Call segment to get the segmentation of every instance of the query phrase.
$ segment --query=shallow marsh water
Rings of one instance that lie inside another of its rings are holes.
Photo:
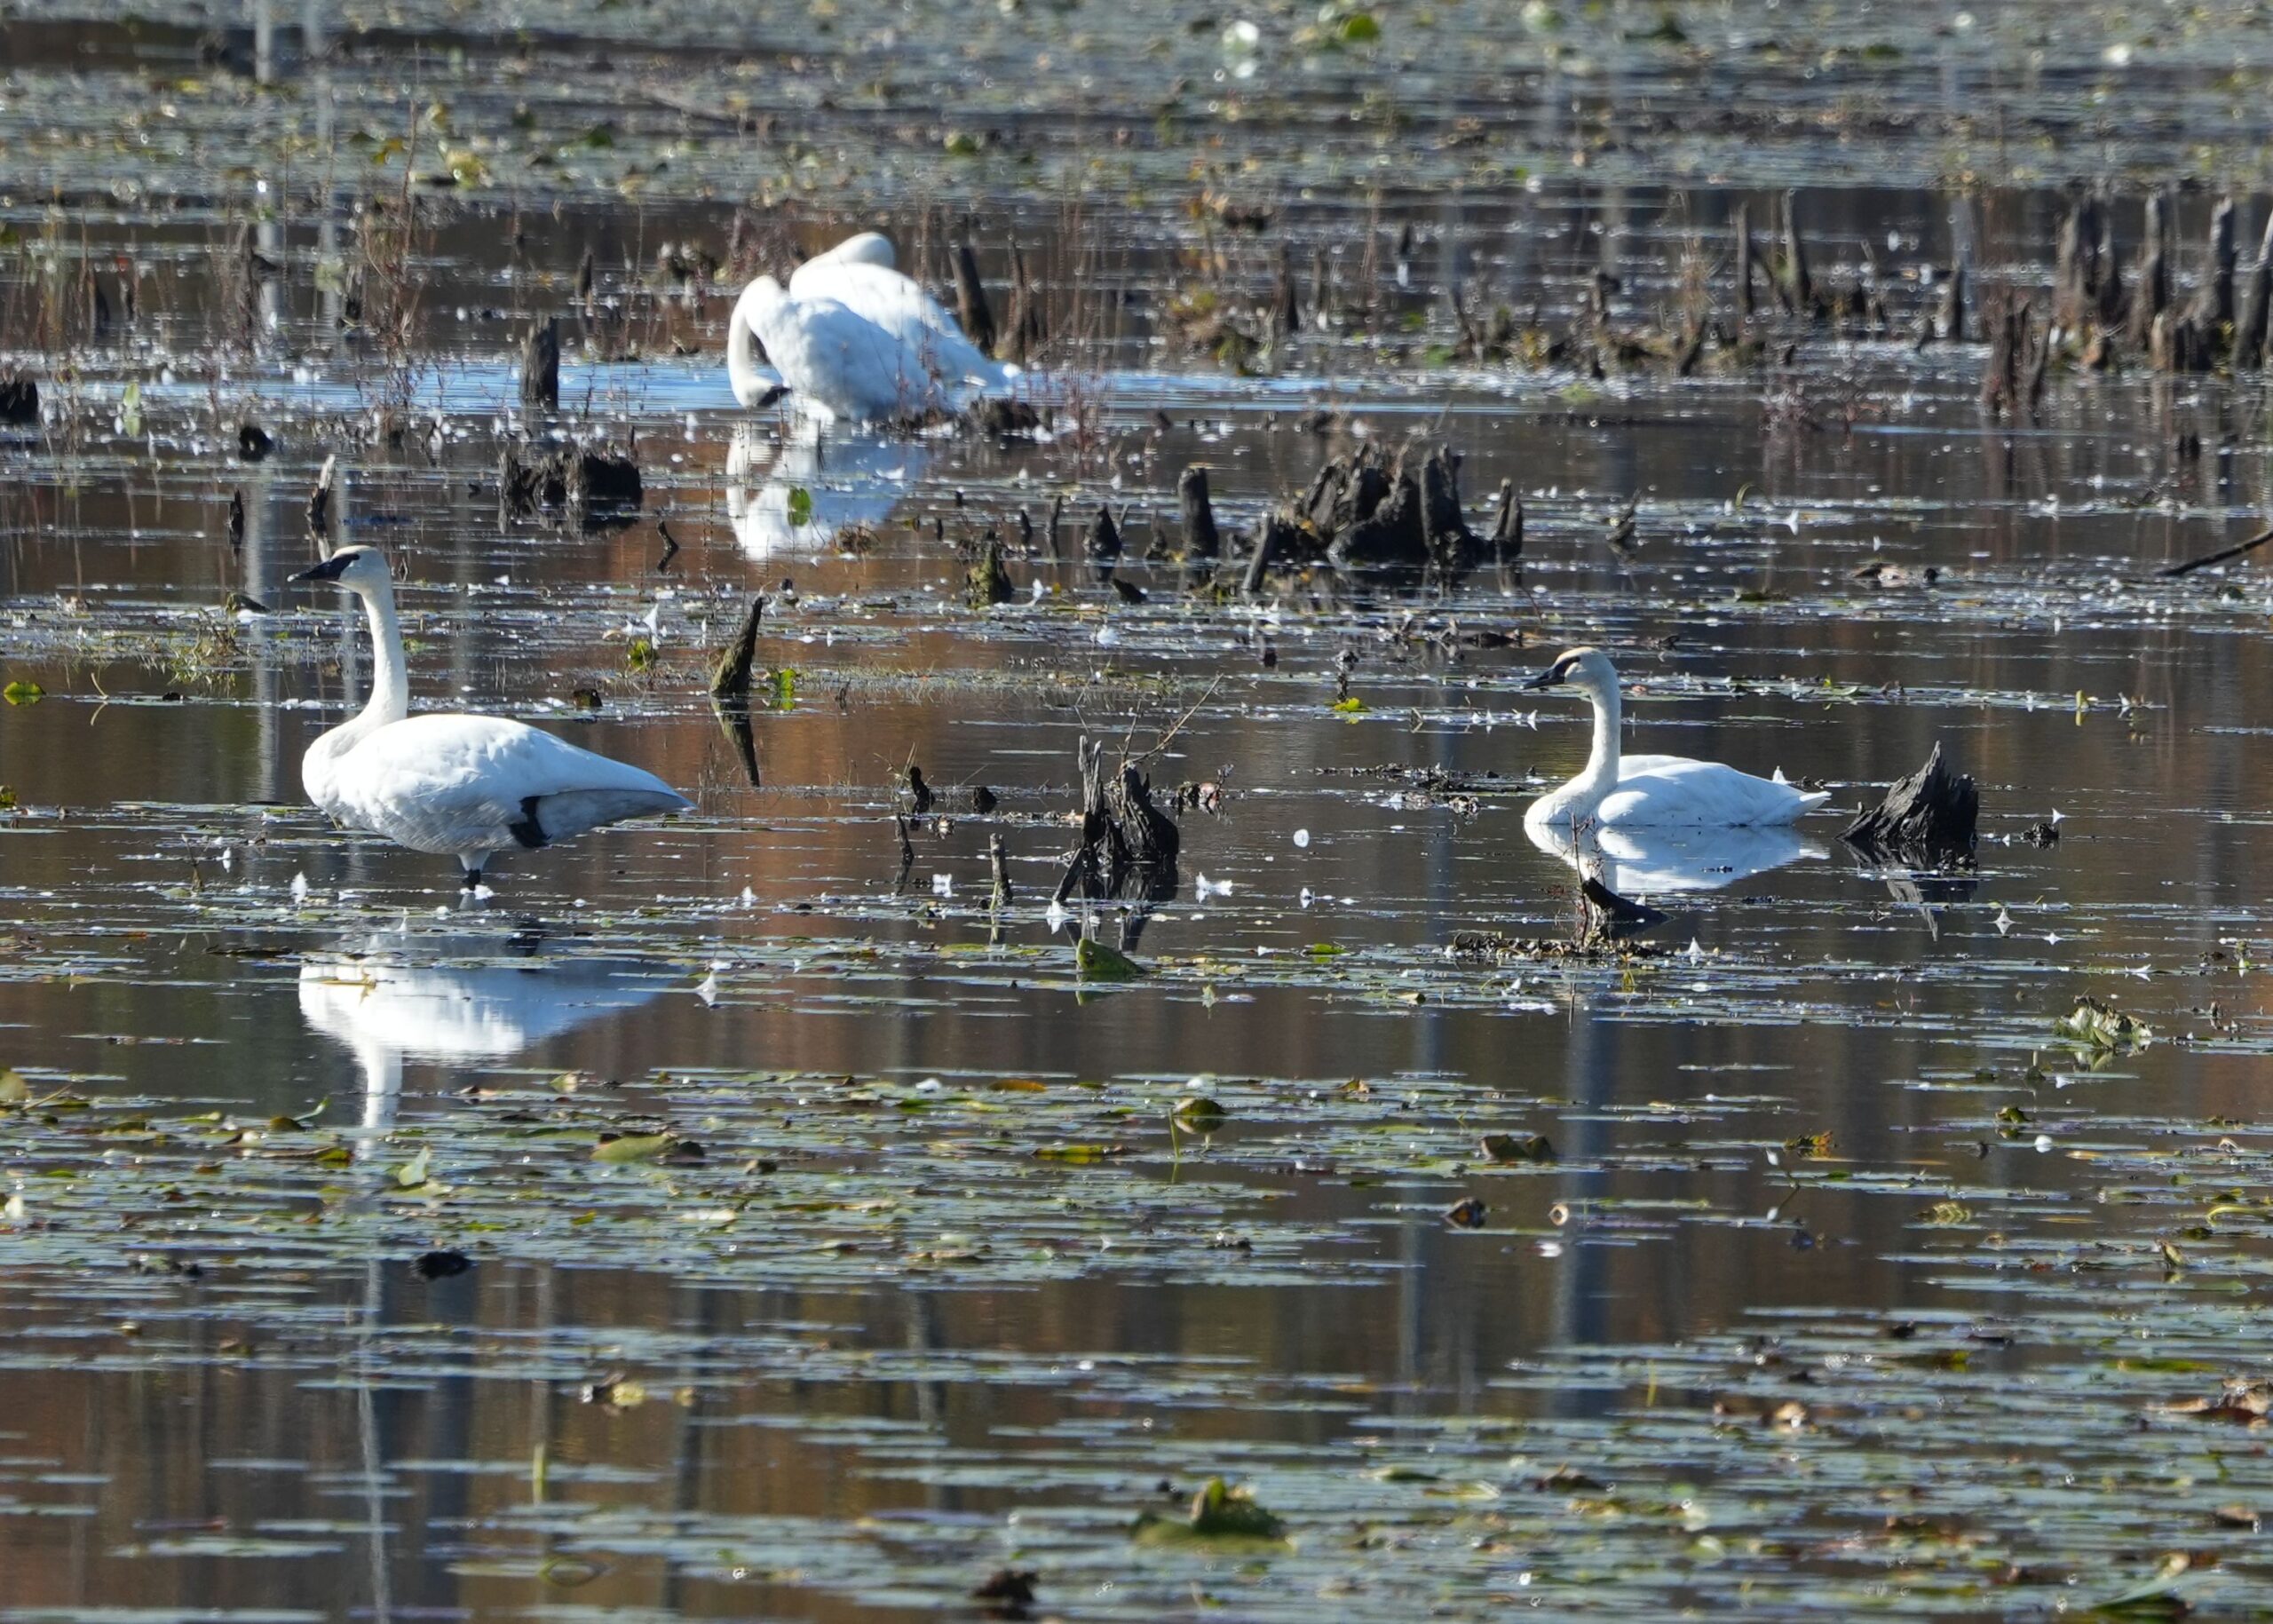
[[[423,337],[401,445],[355,439],[395,382],[370,349],[335,342],[321,210],[276,224],[284,267],[236,347],[212,273],[248,174],[178,209],[8,206],[9,359],[28,356],[44,239],[74,264],[148,265],[142,324],[76,347],[38,433],[0,443],[0,1617],[899,1617],[965,1612],[995,1568],[1034,1569],[1038,1616],[1469,1617],[1548,1613],[2064,1611],[2138,1587],[2243,1616],[2273,1607],[2261,1410],[2272,787],[2257,703],[2272,594],[2250,567],[2156,580],[2153,570],[2239,536],[2264,506],[2264,400],[2226,379],[2057,378],[2036,425],[1984,424],[1980,349],[1807,337],[1792,366],[1676,379],[1460,368],[1431,355],[1448,244],[1560,312],[1609,257],[1639,313],[1679,279],[1667,267],[1746,189],[1847,147],[1736,143],[1702,185],[1643,123],[1594,149],[1615,195],[1561,165],[1517,199],[1382,208],[1342,173],[1303,174],[1294,113],[1257,121],[1299,241],[1376,242],[1382,306],[1367,335],[1316,335],[1240,377],[1155,341],[1202,231],[1127,195],[1097,247],[1012,168],[943,169],[935,131],[887,184],[864,142],[900,138],[808,97],[856,192],[907,235],[915,196],[958,196],[982,242],[1026,233],[1092,300],[1089,330],[1036,387],[1068,431],[1049,444],[962,439],[783,443],[732,406],[714,353],[728,293],[654,286],[646,245],[722,242],[753,179],[629,121],[643,58],[561,116],[620,119],[607,146],[654,189],[636,203],[566,183],[558,222],[514,251],[487,195],[436,202],[418,263]],[[281,585],[308,557],[305,496],[328,452],[348,465],[347,533],[395,556],[423,697],[543,720],[689,788],[697,814],[501,862],[485,904],[460,907],[447,865],[329,829],[301,803],[298,754],[358,691],[368,658],[337,606]],[[1612,649],[1632,687],[1630,739],[1810,780],[1851,814],[1936,741],[1981,780],[1987,840],[1963,881],[1878,874],[1847,856],[1830,813],[1793,851],[1643,851],[1627,860],[1672,917],[1627,954],[1566,955],[1570,870],[1524,837],[1537,784],[1574,770],[1587,747],[1576,708],[1519,685],[1562,646]],[[1317,582],[1261,604],[1219,601],[1157,560],[1125,603],[1078,565],[1077,527],[1099,502],[1133,505],[1132,550],[1172,543],[1176,478],[1209,467],[1227,522],[1301,489],[1326,454],[1419,430],[1458,447],[1479,526],[1502,479],[1526,494],[1522,569],[1427,594]],[[648,360],[571,359],[578,420],[637,438],[648,500],[616,531],[496,523],[511,332],[613,243],[604,281]],[[1868,239],[1907,292],[1960,223],[1978,267],[2038,275],[2057,197],[2018,169],[1952,201],[1930,136],[1808,195],[1833,275]],[[1074,746],[1176,731],[1149,764],[1227,791],[1184,814],[1171,894],[1053,922],[1044,906],[1069,839]],[[119,86],[218,71],[196,61],[202,23],[27,40],[7,129],[28,153],[101,96],[59,101],[40,74]],[[754,787],[702,696],[709,656],[753,592],[771,591]],[[1130,1536],[1142,1512],[1176,1512],[1211,1476],[1252,1485],[1290,1542],[1216,1549]],[[1004,606],[965,606],[962,561],[944,543],[1068,499],[1067,558],[1015,557]],[[614,13],[515,51],[499,30],[432,36],[440,59],[503,96],[530,52],[622,51]],[[249,162],[306,131],[316,94],[183,96]],[[1702,70],[1628,18],[1588,48],[1679,86]],[[892,814],[910,758],[942,792],[904,874]],[[1078,976],[1073,935],[1126,947],[1148,973],[1129,984]],[[2062,1034],[2080,996],[2152,1028],[2108,1043]],[[833,218],[808,194],[764,228],[819,241]],[[2157,73],[2251,36],[2179,32]],[[990,18],[964,59],[1057,24]],[[358,44],[407,77],[422,28]],[[240,416],[275,431],[273,456],[225,455]],[[1875,587],[1866,562],[1940,571],[1932,586]],[[2066,104],[2056,75],[2010,104],[2015,122]],[[991,907],[986,840],[999,835],[1015,893]],[[177,154],[147,170],[182,194],[202,162]],[[1630,494],[1639,551],[1603,543]]]

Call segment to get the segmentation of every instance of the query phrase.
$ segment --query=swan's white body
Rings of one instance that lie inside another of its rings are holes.
[[[760,562],[780,553],[818,552],[833,547],[843,532],[859,527],[881,527],[904,498],[910,481],[922,476],[930,455],[922,443],[865,436],[839,437],[824,441],[811,425],[796,425],[788,439],[775,446],[755,424],[738,424],[728,447],[724,498],[730,522],[744,555]],[[794,492],[805,491],[809,504],[801,523],[793,509]]]
[[[336,819],[420,852],[458,857],[471,884],[497,850],[545,846],[614,821],[687,809],[692,804],[649,772],[604,757],[518,721],[459,713],[408,714],[408,677],[386,561],[374,549],[345,548],[298,579],[333,581],[362,598],[374,642],[374,692],[361,713],[321,736],[303,756],[303,783],[312,801]]]
[[[1526,826],[1736,828],[1786,825],[1827,801],[1827,793],[1802,791],[1780,778],[1762,779],[1718,763],[1667,756],[1624,756],[1620,739],[1621,711],[1617,673],[1606,656],[1587,647],[1565,654],[1531,686],[1545,687],[1568,684],[1587,695],[1594,712],[1593,748],[1582,772],[1535,801],[1525,813]]]
[[[780,387],[787,388],[799,411],[823,421],[888,424],[959,408],[975,393],[1006,384],[1019,370],[992,360],[972,345],[953,316],[894,265],[891,244],[878,234],[864,232],[798,267],[785,290],[772,276],[760,276],[743,291],[729,321],[728,376],[737,400],[747,408],[761,405]],[[752,352],[753,338],[771,368],[760,366]]]

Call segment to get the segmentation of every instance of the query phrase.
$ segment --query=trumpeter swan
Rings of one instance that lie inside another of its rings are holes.
[[[1002,386],[1019,375],[1018,368],[991,360],[970,342],[951,314],[894,266],[891,244],[878,234],[864,232],[798,267],[786,289],[770,275],[758,277],[743,291],[730,319],[727,349],[729,379],[738,401],[748,408],[766,404],[786,387],[801,412],[825,421],[884,423],[909,420],[962,405],[975,392]]]
[[[1829,799],[1826,792],[1804,792],[1780,779],[1761,779],[1721,764],[1669,756],[1622,756],[1620,745],[1620,702],[1618,674],[1609,659],[1596,648],[1583,647],[1566,652],[1529,685],[1529,689],[1574,686],[1590,701],[1594,714],[1593,748],[1581,773],[1535,801],[1525,814],[1526,826],[1556,825],[1730,827],[1786,825]]]
[[[292,580],[333,582],[362,599],[373,639],[375,671],[371,698],[358,716],[322,734],[303,756],[303,782],[312,802],[344,824],[374,832],[416,851],[459,858],[469,891],[479,885],[487,860],[498,850],[539,848],[615,821],[691,808],[692,803],[650,772],[605,757],[514,720],[457,713],[408,714],[408,685],[403,644],[386,560],[375,548],[350,545]]]

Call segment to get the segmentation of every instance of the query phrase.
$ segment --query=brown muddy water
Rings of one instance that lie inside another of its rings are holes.
[[[1913,344],[1952,261],[1983,290],[2043,291],[2066,185],[2108,180],[2130,245],[2147,184],[2171,182],[2182,291],[2220,191],[2260,230],[2269,33],[2249,8],[1556,6],[995,8],[949,17],[850,1],[744,20],[723,8],[166,8],[130,20],[0,7],[0,367],[37,378],[44,408],[0,452],[0,1619],[1430,1618],[2273,1612],[2263,1331],[2273,1169],[2269,588],[2252,560],[2164,580],[2158,569],[2254,534],[2270,500],[2262,378],[2055,368],[2035,421],[1984,418],[1981,342]],[[664,775],[698,811],[498,862],[487,899],[462,904],[448,864],[329,828],[300,796],[299,755],[368,677],[360,625],[305,588],[308,491],[336,454],[341,532],[394,558],[418,702],[520,716]],[[718,352],[739,281],[874,223],[935,280],[966,228],[1002,301],[1018,241],[1053,323],[1030,367],[1045,437],[797,435],[732,402]],[[1619,876],[1671,915],[1620,950],[1573,955],[1573,875],[1524,835],[1523,805],[1585,757],[1580,708],[1520,685],[1578,642],[1610,649],[1628,679],[1628,742],[1822,784],[1833,801],[1786,838],[1643,845]],[[1509,480],[1526,504],[1523,558],[1421,588],[1313,573],[1250,598],[1175,566],[1178,475],[1206,465],[1225,528],[1246,528],[1355,442],[1453,445],[1474,525]],[[1819,279],[1882,294],[1883,335],[1763,315],[1764,353],[1608,368],[1462,353],[1449,287],[1561,331],[1608,274],[1611,320],[1641,330],[1685,298],[1732,312],[1727,224],[1796,183]],[[1160,895],[1051,914],[1084,737],[1144,751],[1157,788],[1215,783]],[[500,448],[524,428],[632,443],[647,487],[637,519],[606,529],[497,519]],[[1835,836],[1938,741],[1982,786],[1977,873],[1885,872]],[[762,590],[756,783],[709,709],[710,659]],[[564,314],[563,417],[522,424],[512,356],[523,325]],[[1024,512],[1009,604],[970,608],[958,545]],[[1285,243],[1307,307],[1319,264],[1329,317],[1289,337],[1256,323]],[[1269,1510],[1237,1538],[1177,1525],[1217,1477]],[[1097,504],[1124,519],[1131,601],[1081,558]],[[1133,981],[1077,972],[1084,932],[1136,960]],[[899,841],[911,760],[940,797]],[[2063,1025],[2087,996],[2144,1026]]]

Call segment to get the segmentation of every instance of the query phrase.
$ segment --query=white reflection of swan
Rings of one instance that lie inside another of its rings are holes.
[[[310,1026],[351,1049],[365,1073],[364,1129],[368,1135],[384,1133],[392,1124],[405,1058],[438,1060],[505,1060],[536,1044],[608,1014],[646,1003],[682,978],[667,968],[639,961],[508,955],[499,937],[455,933],[428,937],[392,932],[348,941],[304,960],[299,978],[300,1011]]]
[[[1795,860],[1824,859],[1826,851],[1786,827],[1661,828],[1604,826],[1583,830],[1574,841],[1569,828],[1526,822],[1525,830],[1534,845],[1621,896],[1635,898],[1712,891]]]
[[[756,424],[737,424],[729,445],[725,471],[725,505],[739,544],[747,556],[760,562],[777,553],[818,553],[835,546],[843,533],[858,526],[879,529],[924,470],[930,453],[919,445],[862,436],[821,436],[804,424],[778,445]],[[796,491],[804,490],[811,503],[801,523],[793,512]]]

